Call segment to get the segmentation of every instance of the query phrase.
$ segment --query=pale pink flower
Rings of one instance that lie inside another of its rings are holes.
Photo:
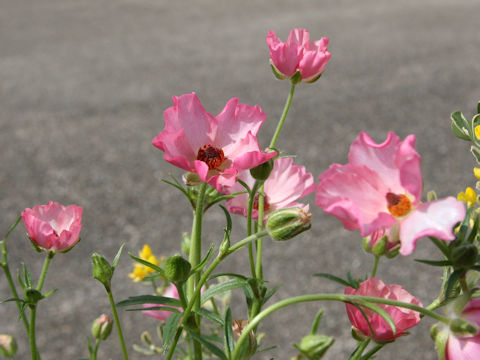
[[[304,166],[293,165],[293,158],[279,158],[274,161],[274,167],[269,177],[264,183],[264,215],[266,216],[277,209],[293,207],[300,207],[308,212],[310,206],[297,202],[298,199],[307,195],[314,190],[314,180],[312,174],[307,173]],[[226,207],[230,212],[247,216],[248,202],[248,194],[240,194],[227,201]],[[238,176],[242,180],[251,188],[256,180],[251,176],[249,171],[245,171]],[[229,188],[229,193],[239,192],[246,189],[240,183],[236,183],[233,187]],[[258,218],[258,193],[254,203],[252,214],[254,218]]]
[[[387,139],[382,144],[376,144],[366,132],[361,132],[351,146],[348,165],[334,164],[320,176],[316,196],[317,205],[338,218],[349,231],[359,229],[362,236],[371,235],[378,231],[386,231],[391,243],[401,243],[400,254],[409,255],[414,251],[417,240],[424,236],[433,236],[446,241],[454,240],[455,236],[452,230],[455,224],[464,219],[466,210],[463,203],[452,197],[424,203],[420,202],[422,187],[422,178],[420,166],[420,156],[415,149],[415,135],[409,135],[402,142],[394,132],[389,132]]]
[[[167,310],[145,310],[141,313],[148,316],[164,322],[169,318],[172,312]],[[168,298],[179,299],[178,290],[174,284],[170,284],[166,289],[162,296]],[[147,308],[160,307],[167,306],[160,304],[143,304],[143,307]],[[184,311],[181,307],[169,306],[168,307],[175,308],[182,312]]]
[[[300,71],[302,80],[308,82],[316,79],[323,72],[324,68],[331,56],[327,48],[330,39],[324,37],[311,43],[309,39],[309,32],[305,29],[296,28],[291,31],[286,42],[283,42],[279,39],[274,31],[269,31],[266,39],[270,52],[270,61],[277,71],[279,73],[288,78],[292,77],[297,71]]]
[[[396,327],[396,333],[394,334],[391,328],[385,320],[376,313],[366,308],[362,308],[373,331],[373,335],[363,313],[354,305],[346,303],[346,309],[349,319],[353,326],[364,335],[378,341],[383,342],[392,340],[403,335],[406,330],[416,325],[420,322],[420,313],[409,309],[383,304],[376,304],[388,313],[392,319]],[[375,297],[399,301],[419,306],[423,306],[420,301],[410,294],[399,285],[394,284],[388,285],[374,277],[360,283],[359,288],[345,287],[345,295],[357,295]]]
[[[47,250],[59,252],[65,252],[72,248],[79,240],[79,235],[82,226],[81,223],[83,208],[76,205],[63,206],[62,204],[50,201],[48,205],[35,205],[33,209],[27,208],[20,214],[25,225],[30,239],[37,247]]]
[[[461,336],[450,333],[450,334],[447,340],[445,351],[445,360],[465,360],[480,359],[480,333],[474,336]],[[470,300],[470,301],[462,311],[461,317],[480,328],[480,298]]]
[[[164,159],[169,162],[187,171],[197,173],[201,180],[208,183],[221,192],[226,187],[233,186],[240,172],[254,167],[267,161],[275,156],[276,152],[263,153],[260,148],[256,136],[267,115],[262,111],[258,105],[253,107],[246,104],[240,104],[236,98],[230,99],[218,116],[214,117],[204,109],[195,93],[173,97],[174,106],[169,108],[164,112],[165,126],[164,131],[159,133],[152,141],[153,145],[165,152]]]

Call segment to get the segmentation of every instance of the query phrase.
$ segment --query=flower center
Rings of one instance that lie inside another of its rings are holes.
[[[210,170],[216,169],[224,162],[225,158],[223,150],[219,148],[213,146],[209,144],[204,144],[198,151],[197,156],[197,160],[205,162],[208,166]]]
[[[398,217],[403,216],[409,212],[411,208],[411,202],[409,198],[405,195],[401,194],[400,195],[389,192],[386,194],[387,206],[388,210],[393,216]]]
[[[258,210],[259,204],[259,194],[257,193],[254,198],[253,205],[253,209]],[[265,212],[269,210],[270,206],[268,202],[266,197],[264,197],[264,210]]]

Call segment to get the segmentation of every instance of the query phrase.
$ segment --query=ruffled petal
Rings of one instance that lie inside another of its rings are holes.
[[[418,239],[425,236],[433,236],[446,241],[450,241],[456,239],[452,229],[456,224],[464,219],[466,211],[463,203],[452,197],[448,197],[443,199],[430,202],[424,203],[419,206],[409,214],[400,223],[400,238],[401,244],[400,253],[403,255],[410,255],[414,250]]]
[[[298,66],[299,59],[298,46],[294,45],[291,46],[287,44],[282,42],[277,36],[274,31],[269,31],[266,40],[270,50],[270,58],[273,65],[277,68],[279,72],[289,77],[295,74]]]

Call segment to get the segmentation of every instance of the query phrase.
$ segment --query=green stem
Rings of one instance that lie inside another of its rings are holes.
[[[180,301],[181,301],[182,307],[184,310],[187,306],[187,302],[183,288],[183,284],[181,283],[179,284],[173,284],[176,286]]]
[[[253,206],[255,198],[259,185],[258,181],[255,181],[254,185],[250,192],[247,213],[247,236],[253,235],[252,234],[252,220]],[[256,272],[254,256],[253,251],[253,243],[250,243],[248,247],[249,255],[249,260],[252,277],[256,277]]]
[[[371,277],[375,277],[376,275],[377,270],[380,258],[380,256],[375,255],[374,265],[372,271]]]
[[[192,228],[190,251],[189,258],[192,268],[196,267],[201,261],[201,251],[202,229],[202,222],[204,210],[204,200],[207,187],[207,183],[202,183],[200,186],[199,192],[197,197]],[[197,290],[201,274],[198,273],[188,279],[187,286],[187,297],[190,299],[196,290]],[[201,360],[202,356],[201,343],[194,340],[194,360]],[[200,335],[200,317],[195,315],[195,327],[192,329]],[[193,305],[195,310],[200,307],[200,298],[197,298]]]
[[[354,353],[350,358],[350,360],[359,360],[361,357],[364,351],[370,342],[370,339],[365,339],[367,340],[362,341]]]
[[[121,326],[120,322],[113,297],[112,292],[110,289],[106,288],[109,300],[112,310],[113,316],[114,314],[114,319],[116,326],[118,334],[119,340],[121,344],[122,351],[124,360],[128,360],[128,355],[125,343]]]
[[[363,355],[361,359],[363,360],[367,360],[371,358],[371,357],[385,346],[385,344],[378,344],[374,347],[368,352],[364,355]]]
[[[313,294],[311,295],[305,295],[291,298],[280,301],[268,307],[258,314],[255,318],[251,319],[248,325],[243,330],[236,344],[234,352],[232,355],[232,360],[238,360],[240,353],[240,349],[252,330],[265,318],[272,313],[285,307],[291,305],[304,302],[323,301],[337,301],[355,304],[362,305],[362,302],[368,302],[376,304],[383,304],[396,306],[410,309],[431,317],[439,321],[449,324],[451,320],[448,318],[419,306],[394,300],[389,299],[363,296],[338,294]]]
[[[36,305],[31,305],[30,308],[30,319],[29,336],[31,355],[32,360],[37,360],[38,358],[38,353],[36,345],[36,341],[35,336],[36,336],[35,331],[36,308]]]
[[[464,272],[460,275],[459,280],[459,282],[463,293],[466,294],[470,295],[470,291],[466,280],[466,272]]]
[[[100,343],[101,342],[100,339],[96,339],[96,341],[93,353],[91,359],[92,360],[96,360],[97,358],[97,354]]]
[[[37,286],[37,290],[40,291],[42,290],[43,286],[50,263],[56,253],[53,251],[48,251],[45,259],[41,273]]]
[[[270,149],[274,148],[279,136],[285,121],[294,96],[295,86],[296,85],[292,84],[291,87],[289,95],[285,104],[283,112],[279,121],[276,129],[269,146]]]
[[[267,231],[262,231],[262,232],[254,234],[245,238],[238,242],[234,245],[229,248],[227,252],[218,255],[205,271],[201,277],[197,287],[192,297],[189,298],[189,302],[187,307],[184,312],[181,323],[178,329],[169,351],[167,355],[166,360],[170,360],[172,358],[174,351],[183,329],[183,327],[189,319],[190,315],[197,298],[200,299],[201,288],[218,264],[229,255],[238,250],[242,248],[246,245],[264,236],[268,235]]]
[[[7,255],[7,239],[10,234],[16,227],[21,220],[21,216],[19,216],[15,222],[10,228],[5,236],[3,240],[0,241],[0,245],[2,256],[2,260],[0,263],[0,265],[4,271],[8,283],[12,294],[14,298],[19,298],[9,267]],[[29,333],[29,325],[25,314],[19,302],[16,300],[16,304],[27,334]]]

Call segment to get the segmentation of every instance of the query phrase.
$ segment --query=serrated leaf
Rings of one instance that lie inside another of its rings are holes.
[[[201,305],[215,296],[228,291],[238,288],[243,288],[248,286],[247,282],[243,280],[237,279],[230,279],[217,284],[213,285],[201,295]]]
[[[160,296],[150,295],[142,295],[138,296],[134,296],[122,301],[118,302],[115,306],[121,307],[134,305],[151,304],[158,304],[177,307],[181,307],[181,303],[180,300],[172,298]]]
[[[209,249],[209,250],[203,260],[196,266],[191,270],[190,274],[193,274],[197,272],[202,270],[209,260],[213,254],[214,246],[212,243]]]
[[[230,307],[228,307],[225,314],[224,327],[224,332],[225,348],[227,355],[228,358],[230,358],[232,353],[233,353],[234,347],[234,337],[233,333],[232,316]]]
[[[111,266],[112,266],[113,270],[115,270],[116,266],[117,266],[122,252],[125,245],[123,242],[119,249],[116,255],[115,256]]]
[[[448,266],[452,265],[452,262],[448,260],[440,260],[440,261],[421,259],[414,259],[414,261],[421,263],[422,263],[433,266],[439,266],[443,267],[444,266]]]
[[[175,334],[177,330],[179,322],[183,314],[183,313],[178,312],[180,313],[174,313],[169,316],[167,320],[163,329],[163,338],[162,351],[165,352],[168,348],[171,340]]]
[[[136,256],[131,253],[127,254],[134,260],[156,271],[161,275],[159,276],[165,277],[164,270],[158,266],[152,263],[140,258]]]
[[[352,285],[351,283],[339,277],[332,275],[328,273],[317,273],[312,276],[325,278],[327,279],[338,283],[344,286],[348,286],[351,287]]]
[[[205,348],[209,350],[209,351],[220,359],[223,360],[228,360],[226,356],[222,350],[218,347],[210,342],[200,335],[193,331],[187,327],[183,328],[190,334],[190,336],[205,346]]]
[[[217,313],[207,310],[203,308],[200,308],[194,311],[194,312],[199,315],[205,318],[217,323],[223,327],[224,323],[223,319]]]

